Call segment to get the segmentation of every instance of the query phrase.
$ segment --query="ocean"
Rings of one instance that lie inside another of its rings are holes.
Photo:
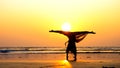
[[[21,53],[37,54],[58,54],[65,53],[65,49],[67,48],[59,47],[0,47],[0,54],[13,54],[18,53],[16,54]],[[120,47],[77,47],[77,53],[120,53]]]
[[[66,48],[60,47],[0,47],[0,62],[13,61],[20,60],[18,61],[27,60],[32,60],[30,61],[37,60],[54,60],[52,59],[57,60],[62,60],[66,59],[66,55],[65,52]],[[120,60],[120,47],[77,47],[77,60],[111,60],[115,61]]]

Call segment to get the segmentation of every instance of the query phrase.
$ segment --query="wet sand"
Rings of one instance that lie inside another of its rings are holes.
[[[0,68],[119,68],[120,66],[120,62],[112,61],[98,60],[86,60],[88,61],[84,60],[73,62],[68,61],[64,60],[45,60],[43,61],[14,61],[0,62]]]
[[[1,60],[0,58],[0,68],[120,68],[120,54],[78,54],[77,60],[78,59],[76,62],[68,61],[65,60],[65,54],[28,54],[30,55],[26,54],[21,54],[15,55],[17,54],[12,54],[10,55],[5,55],[7,57],[3,57],[5,56],[3,55],[0,55]]]

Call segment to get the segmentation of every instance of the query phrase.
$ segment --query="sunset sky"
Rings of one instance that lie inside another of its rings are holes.
[[[53,29],[56,30],[61,30],[61,26],[66,22],[70,24],[71,24],[71,31],[95,31],[96,33],[95,35],[89,34],[84,40],[77,44],[78,47],[82,47],[82,46],[86,47],[90,46],[89,47],[93,46],[96,47],[108,47],[115,46],[119,47],[120,45],[120,0],[0,0],[0,47],[8,47],[13,46],[18,47],[25,46],[27,47],[32,46],[36,46],[40,47],[41,46],[60,47],[64,47],[64,42],[68,41],[67,37],[66,37],[62,35],[53,33],[49,33],[49,30]]]

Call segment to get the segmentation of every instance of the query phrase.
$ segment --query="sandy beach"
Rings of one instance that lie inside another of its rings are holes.
[[[33,60],[35,61],[13,61],[9,62],[11,61],[7,62],[0,62],[0,68],[119,68],[120,66],[120,62],[109,61],[99,60],[86,60],[88,61],[84,60],[73,62],[69,62],[65,60],[55,60],[41,61],[37,61]]]
[[[86,54],[78,54],[77,58],[78,58],[76,62],[68,61],[65,60],[65,54],[13,54],[6,56],[8,55],[0,55],[1,60],[0,61],[0,68],[120,68],[120,54],[94,54],[84,53]]]

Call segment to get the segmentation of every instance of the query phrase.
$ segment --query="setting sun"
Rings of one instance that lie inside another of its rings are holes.
[[[62,23],[62,30],[65,31],[70,31],[71,27],[72,26],[68,23],[64,23],[63,25]]]
[[[120,0],[0,0],[0,47],[9,47],[14,46],[21,47],[26,45],[26,47],[29,46],[37,47],[41,46],[58,47],[62,47],[63,43],[60,43],[66,41],[65,37],[61,35],[60,39],[53,39],[52,35],[53,36],[57,36],[55,38],[58,36],[57,34],[53,35],[51,33],[47,32],[52,29],[54,30],[71,31],[94,31],[98,33],[93,36],[95,37],[89,37],[84,41],[77,45],[84,45],[80,47],[95,46],[95,47],[99,46],[101,47],[104,46],[114,46],[119,47],[120,43],[119,41],[120,39],[120,30]]]

